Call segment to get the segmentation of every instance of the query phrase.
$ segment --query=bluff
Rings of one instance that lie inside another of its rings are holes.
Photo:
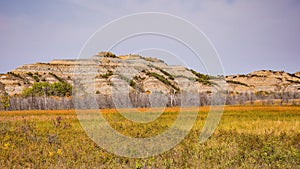
[[[167,65],[164,61],[154,58],[135,55],[125,55],[117,56],[109,52],[101,52],[89,59],[82,59],[54,60],[49,63],[38,63],[22,65],[11,71],[4,74],[0,74],[0,94],[6,93],[11,96],[21,96],[24,89],[32,87],[33,84],[39,82],[46,82],[52,84],[58,82],[65,82],[73,85],[75,76],[78,70],[93,70],[94,74],[95,90],[92,90],[98,95],[112,95],[112,88],[116,87],[120,83],[127,83],[130,91],[135,92],[148,94],[154,92],[158,92],[168,94],[172,94],[179,93],[190,85],[197,89],[195,92],[210,94],[213,88],[217,88],[216,82],[222,77],[227,83],[226,93],[230,95],[250,94],[257,95],[257,94],[268,95],[273,94],[272,99],[276,99],[275,93],[293,93],[294,95],[288,97],[291,99],[297,99],[300,92],[300,71],[292,74],[283,71],[261,70],[252,72],[248,74],[241,74],[215,77],[199,73],[191,69],[180,66],[175,66]],[[282,94],[280,97],[283,98]]]
[[[96,87],[95,91],[100,94],[110,94],[110,89],[117,80],[128,80],[133,91],[136,85],[141,92],[157,90],[167,94],[171,90],[180,90],[184,88],[184,82],[189,81],[195,86],[197,86],[198,92],[205,92],[209,93],[212,85],[216,78],[201,74],[182,66],[172,66],[168,65],[161,60],[154,58],[144,57],[136,55],[109,56],[105,56],[106,53],[102,52],[92,57],[97,65],[93,64],[96,68],[97,72],[95,76]],[[23,65],[10,72],[4,74],[0,74],[0,89],[1,93],[6,92],[10,95],[16,95],[21,94],[24,88],[28,88],[37,82],[46,82],[53,83],[61,81],[67,82],[73,85],[73,78],[76,70],[83,69],[90,60],[85,59],[75,60],[54,60],[49,63],[36,63]],[[293,74],[282,71],[260,70],[243,75],[243,74],[225,76],[224,78],[228,85],[227,91],[232,92],[240,93],[244,92],[283,92],[287,91],[294,92],[300,92],[300,71]]]

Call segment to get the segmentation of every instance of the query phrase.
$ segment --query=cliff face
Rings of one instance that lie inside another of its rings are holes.
[[[261,70],[260,71],[256,71],[248,74],[246,75],[235,75],[227,76],[226,78],[227,82],[231,83],[230,86],[230,90],[235,90],[239,92],[249,91],[258,92],[256,91],[277,92],[300,92],[300,78],[299,73],[292,74],[281,71]]]
[[[208,79],[204,76],[198,74],[182,66],[169,66],[162,61],[154,58],[146,58],[136,55],[132,55],[105,57],[105,53],[101,53],[92,57],[92,60],[54,60],[49,63],[38,63],[25,65],[21,66],[10,72],[0,75],[0,93],[6,92],[11,95],[17,95],[22,93],[23,89],[31,86],[36,82],[46,82],[53,83],[63,81],[73,84],[74,74],[78,70],[85,70],[85,68],[96,70],[95,79],[96,84],[95,88],[96,94],[111,94],[111,89],[123,83],[129,86],[129,90],[147,93],[155,91],[165,93],[175,92],[186,88],[191,84],[200,92],[210,92],[214,86],[215,78]],[[300,71],[294,74],[290,74],[282,71],[260,70],[244,75],[232,75],[224,77],[228,85],[228,91],[237,93],[250,92],[300,92]]]

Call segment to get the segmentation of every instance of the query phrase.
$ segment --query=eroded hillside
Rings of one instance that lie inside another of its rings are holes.
[[[169,99],[170,105],[173,106],[177,97],[178,103],[180,99],[179,93],[188,90],[193,93],[199,93],[201,96],[201,104],[209,104],[212,90],[217,91],[223,94],[227,95],[226,104],[240,104],[248,101],[252,103],[256,100],[281,100],[280,104],[284,101],[292,100],[294,105],[299,103],[294,101],[300,98],[300,71],[293,74],[282,71],[260,70],[244,75],[214,76],[205,75],[181,66],[171,66],[156,58],[143,57],[138,55],[127,55],[117,56],[109,52],[101,52],[89,59],[71,60],[54,60],[49,63],[40,63],[28,64],[18,67],[10,72],[0,75],[0,95],[8,95],[12,97],[17,97],[16,103],[20,102],[20,96],[25,97],[32,96],[42,97],[45,101],[37,101],[37,106],[42,104],[47,101],[47,97],[56,96],[72,96],[71,88],[67,85],[75,86],[77,91],[91,92],[107,101],[111,99],[113,91],[122,92],[123,89],[128,91],[131,95],[131,99],[135,98],[137,104],[144,102],[142,106],[147,107],[151,94],[159,93],[166,95]],[[220,81],[226,82],[226,88],[221,88],[219,84]],[[27,100],[24,105],[34,101]],[[54,90],[64,90],[59,93]],[[112,103],[110,103],[107,107],[111,107]],[[39,92],[36,94],[31,92]],[[52,92],[49,91],[52,87]],[[38,89],[31,89],[34,87]],[[44,107],[47,107],[45,103]]]
[[[110,94],[114,83],[120,83],[125,80],[132,90],[139,90],[139,92],[160,91],[167,94],[171,91],[179,91],[187,87],[187,85],[192,83],[198,90],[198,92],[209,92],[217,78],[201,74],[182,66],[169,66],[162,61],[155,58],[148,58],[136,55],[114,56],[116,55],[107,56],[102,52],[92,57],[93,63],[89,64],[90,60],[54,60],[49,63],[38,63],[23,65],[5,74],[0,74],[0,88],[1,92],[6,92],[10,95],[16,95],[21,94],[24,89],[30,87],[37,82],[46,82],[53,83],[63,81],[72,84],[75,71],[83,70],[87,68],[97,70],[95,77],[96,87],[95,91],[99,94]],[[261,91],[270,92],[281,92],[283,91],[300,92],[300,72],[292,74],[281,71],[261,70],[244,75],[232,75],[224,77],[228,85],[227,91],[232,92],[257,92]]]

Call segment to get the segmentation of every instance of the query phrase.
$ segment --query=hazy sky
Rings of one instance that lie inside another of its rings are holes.
[[[53,59],[76,58],[86,41],[97,29],[111,21],[125,15],[140,12],[162,12],[172,14],[186,19],[194,24],[202,30],[210,39],[215,46],[219,54],[225,70],[225,74],[248,73],[252,71],[263,69],[282,70],[293,73],[300,70],[300,0],[193,0],[189,1],[177,0],[164,0],[150,1],[142,0],[138,1],[130,0],[115,1],[107,0],[13,0],[0,0],[0,72],[6,72],[15,68],[23,64],[37,62],[48,62]],[[119,49],[116,54],[121,54],[128,53],[128,51]]]

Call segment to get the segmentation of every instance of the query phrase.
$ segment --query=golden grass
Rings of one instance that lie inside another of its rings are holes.
[[[216,132],[219,130],[233,130],[239,133],[246,133],[259,135],[273,132],[273,134],[278,135],[283,132],[289,133],[300,132],[300,106],[224,106],[224,110],[222,118]],[[34,120],[44,121],[51,120],[55,120],[58,116],[62,116],[65,119],[77,119],[76,110],[27,110],[25,111],[4,111],[0,112],[0,122],[9,121]],[[121,112],[158,112],[163,110],[166,113],[170,114],[163,119],[160,119],[158,123],[162,123],[165,118],[170,117],[170,120],[165,124],[171,125],[179,111],[183,113],[194,111],[199,111],[198,118],[200,118],[193,127],[196,129],[201,130],[204,124],[204,121],[211,107],[207,106],[203,107],[196,107],[182,108],[178,107],[166,108],[159,108],[119,109]],[[117,114],[119,113],[118,109],[101,109],[97,111],[103,113],[106,118],[111,114]],[[133,126],[142,126],[122,117],[119,122]],[[141,125],[147,125],[146,123]]]
[[[12,111],[0,112],[0,168],[97,168],[100,166],[104,168],[296,168],[300,166],[300,107],[292,106],[225,106],[222,118],[214,133],[207,142],[199,145],[199,137],[210,107],[201,107],[183,108],[182,112],[187,114],[187,119],[190,111],[199,111],[197,120],[190,132],[182,142],[172,149],[160,155],[155,156],[143,159],[135,159],[116,156],[107,152],[95,144],[86,134],[80,126],[75,110]],[[134,137],[148,137],[159,134],[171,126],[181,107],[165,108],[163,114],[156,121],[145,124],[134,123],[120,115],[117,109],[105,109],[99,110],[109,122],[113,128],[126,135]],[[137,110],[143,113],[146,112],[158,112],[162,110],[161,108],[150,109],[146,108]],[[136,112],[132,109],[122,109],[123,112]]]

